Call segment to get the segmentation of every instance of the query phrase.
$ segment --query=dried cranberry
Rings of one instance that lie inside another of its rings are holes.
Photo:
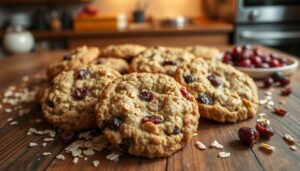
[[[184,98],[189,99],[189,96],[185,88],[181,88],[180,91],[183,97],[186,97]]]
[[[195,78],[191,75],[186,75],[185,74],[184,79],[187,84],[191,83],[195,81]]]
[[[232,57],[230,53],[231,52],[225,52],[223,56],[223,61],[224,63],[228,63],[232,61]]]
[[[263,82],[264,83],[264,87],[267,88],[271,87],[274,82],[273,78],[271,77],[266,77]]]
[[[163,63],[163,65],[177,65],[179,63],[177,61],[169,60],[165,60]]]
[[[252,50],[255,55],[262,56],[263,54],[262,50],[257,47]]]
[[[139,97],[140,99],[145,101],[150,102],[153,98],[153,93],[151,91],[143,90],[144,91],[140,92]]]
[[[147,115],[149,116],[145,116],[142,120],[142,123],[149,122],[151,122],[155,124],[158,124],[163,122],[163,118],[162,120],[160,117],[153,115]]]
[[[131,145],[131,140],[128,138],[124,138],[126,139],[122,139],[122,141],[119,145],[119,146],[123,151],[128,152],[129,149]]]
[[[283,77],[279,79],[280,86],[282,86],[282,87],[287,85],[290,84],[290,79],[287,77]]]
[[[286,110],[282,109],[283,108],[274,107],[274,113],[280,116],[286,116],[284,115],[288,112]]]
[[[261,69],[262,65],[262,59],[258,56],[251,56],[250,58],[252,65],[253,63],[256,67],[260,67]]]
[[[203,93],[202,93],[197,97],[197,101],[203,104],[209,105],[213,105],[213,101],[211,97]]]
[[[279,81],[282,77],[282,73],[280,72],[276,72],[272,74],[271,75],[271,76],[275,82]]]
[[[67,131],[63,131],[61,134],[60,132],[60,139],[61,139],[63,143],[67,144],[72,142],[73,141],[78,138],[78,133],[74,130],[66,130]]]
[[[105,127],[107,127],[111,130],[117,131],[123,122],[123,119],[119,116],[114,116],[112,117],[108,120],[105,122]]]
[[[270,125],[266,124],[258,123],[256,125],[256,129],[259,133],[260,137],[267,138],[269,138],[274,135],[274,133],[273,129]]]
[[[219,87],[221,85],[221,81],[214,75],[211,75],[207,76],[207,78],[214,87]]]
[[[51,100],[47,100],[47,105],[52,108],[56,107],[55,106],[54,102]]]
[[[67,54],[63,56],[63,60],[66,61],[70,61],[72,59],[72,55],[71,54]]]
[[[289,87],[287,88],[285,88],[281,89],[281,95],[283,96],[287,96],[291,94],[292,93],[292,89]]]
[[[172,134],[176,134],[174,135],[181,133],[181,129],[180,129],[176,127],[173,129],[173,130]]]
[[[242,143],[248,146],[252,146],[254,143],[258,142],[259,138],[259,132],[252,128],[248,127],[241,127],[238,131],[238,135]]]
[[[241,56],[242,52],[242,51],[241,47],[237,46],[238,47],[234,47],[232,50],[232,56],[237,59],[238,58]]]
[[[281,65],[278,59],[271,59],[270,63],[269,63],[271,67],[280,67]]]
[[[82,80],[86,79],[90,77],[90,72],[86,69],[82,69],[78,71],[77,75],[77,79],[81,79]]]
[[[86,96],[90,94],[89,90],[87,88],[83,87],[81,88],[75,88],[73,91],[73,97],[77,98],[78,99],[82,99]]]

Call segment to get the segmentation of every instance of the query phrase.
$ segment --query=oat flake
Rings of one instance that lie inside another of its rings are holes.
[[[199,149],[204,150],[207,148],[202,142],[198,141],[197,140],[196,144]]]
[[[219,149],[223,149],[224,148],[223,145],[218,142],[219,141],[214,140],[211,145],[211,147],[213,147]]]
[[[221,158],[225,158],[230,157],[231,154],[228,152],[219,152],[219,155],[217,155]]]

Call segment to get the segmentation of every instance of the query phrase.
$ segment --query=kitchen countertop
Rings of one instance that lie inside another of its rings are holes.
[[[213,122],[204,119],[200,119],[198,133],[185,148],[168,158],[156,159],[150,159],[140,158],[128,155],[121,156],[119,162],[113,162],[105,159],[107,152],[98,152],[86,161],[80,160],[77,164],[73,164],[71,157],[67,154],[65,161],[55,160],[55,156],[63,151],[65,145],[60,142],[57,137],[52,141],[48,143],[46,147],[39,146],[28,148],[29,142],[37,142],[41,144],[46,135],[26,135],[27,130],[32,126],[40,130],[50,129],[51,127],[43,121],[40,123],[30,123],[29,120],[41,117],[41,112],[38,106],[35,102],[26,105],[32,110],[27,114],[19,117],[17,111],[13,111],[5,114],[4,109],[0,109],[0,170],[94,170],[98,169],[113,170],[217,170],[241,170],[245,171],[262,170],[299,170],[300,166],[300,150],[294,151],[290,150],[289,145],[281,138],[285,134],[289,134],[297,140],[296,145],[299,149],[300,131],[300,92],[299,88],[300,82],[300,68],[291,77],[291,86],[294,92],[289,97],[285,98],[287,104],[281,106],[289,112],[283,117],[278,116],[261,106],[259,112],[266,112],[272,126],[275,131],[275,135],[269,140],[263,140],[256,144],[251,148],[242,145],[238,139],[237,130],[242,126],[247,126],[254,127],[256,122],[255,118],[234,124]],[[49,53],[29,54],[17,57],[11,57],[0,60],[0,89],[1,95],[8,86],[13,85],[20,85],[21,79],[24,75],[28,75],[31,79],[37,73],[43,72],[48,64],[56,59],[58,59],[66,52],[47,52]],[[214,139],[224,145],[223,151],[230,152],[231,156],[228,158],[221,158],[217,157],[219,150],[215,149],[207,149],[202,151],[195,147],[195,142],[200,141],[209,146]],[[270,154],[265,153],[259,149],[259,144],[262,142],[268,143],[276,147],[276,151]],[[279,99],[284,99],[279,95],[279,88],[274,86],[273,100],[277,106]],[[10,125],[6,119],[13,117],[14,121],[18,121],[18,125]],[[99,160],[100,164],[97,168],[93,167],[92,160]],[[259,93],[259,97],[263,97],[266,90],[259,88]],[[46,157],[41,154],[46,151],[50,151],[51,155]],[[258,87],[260,87],[262,82],[256,81]],[[275,50],[267,48],[268,51],[279,52]],[[222,49],[227,49],[230,47],[222,47]]]

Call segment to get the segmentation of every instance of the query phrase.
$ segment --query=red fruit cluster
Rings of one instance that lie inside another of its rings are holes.
[[[238,131],[238,135],[242,143],[248,146],[254,146],[252,145],[258,142],[260,137],[265,138],[269,138],[273,136],[274,134],[273,128],[270,125],[261,123],[258,123],[257,122],[255,130],[254,128],[246,127],[241,127]]]

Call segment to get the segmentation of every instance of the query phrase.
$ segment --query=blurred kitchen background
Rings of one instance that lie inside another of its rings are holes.
[[[73,48],[84,44],[102,47],[112,44],[127,43],[136,43],[149,46],[154,45],[180,46],[201,44],[205,45],[216,46],[235,44],[264,44],[300,56],[300,0],[295,0],[0,0],[0,57],[12,54],[44,51]]]

